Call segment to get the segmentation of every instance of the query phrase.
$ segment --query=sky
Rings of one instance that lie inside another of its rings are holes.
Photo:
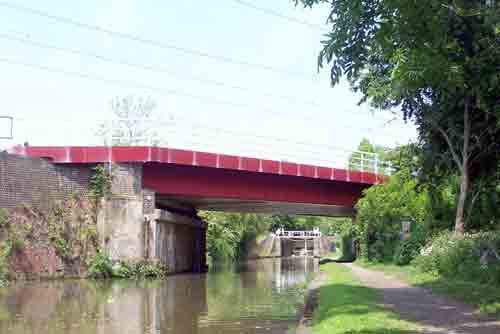
[[[111,0],[61,1],[0,0],[0,88],[3,93],[0,116],[14,116],[14,138],[10,140],[0,139],[0,148],[28,141],[30,145],[101,145],[103,140],[94,134],[98,124],[113,117],[109,102],[116,97],[151,97],[157,104],[152,122],[167,146],[303,162],[330,163],[334,155],[355,149],[364,136],[379,145],[393,146],[415,140],[416,132],[413,125],[405,123],[387,111],[373,110],[367,105],[357,106],[360,97],[351,91],[345,81],[335,87],[330,86],[328,68],[317,71],[317,56],[321,48],[322,35],[331,28],[325,23],[329,7],[321,6],[312,10],[294,6],[290,0],[219,0],[207,1],[185,0]],[[5,122],[0,121],[0,131],[5,133]]]

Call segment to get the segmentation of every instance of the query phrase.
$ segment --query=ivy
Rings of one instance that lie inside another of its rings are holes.
[[[103,198],[111,194],[111,180],[112,182],[111,173],[107,172],[103,165],[98,165],[93,169],[94,173],[90,179],[89,192],[89,196],[93,201],[97,203]]]

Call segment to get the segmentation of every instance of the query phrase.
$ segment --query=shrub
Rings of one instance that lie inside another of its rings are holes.
[[[88,276],[95,278],[102,278],[111,277],[113,273],[113,264],[108,254],[102,251],[98,251],[96,255],[89,261],[88,266]]]
[[[143,261],[145,262],[141,262],[137,263],[134,269],[134,273],[136,277],[147,277],[151,278],[153,277],[157,278],[166,276],[167,272],[168,272],[166,266],[160,263]]]
[[[121,261],[114,264],[112,268],[111,276],[115,278],[160,278],[166,276],[168,272],[167,267],[159,262],[143,261],[135,263]]]
[[[355,260],[356,256],[356,255],[353,251],[354,235],[355,234],[346,232],[341,234],[341,242],[340,240],[342,255],[339,261],[346,262],[351,262]]]
[[[357,210],[358,234],[360,241],[361,256],[367,260],[376,262],[391,261],[396,256],[402,260],[412,253],[407,252],[409,245],[401,245],[402,249],[399,249],[401,226],[401,221],[410,219],[414,225],[423,226],[427,216],[426,210],[427,200],[427,193],[419,188],[417,182],[408,169],[403,169],[391,176],[387,183],[373,186],[364,192],[364,197],[357,202]]]
[[[415,238],[410,238],[401,242],[400,242],[396,249],[394,256],[394,262],[399,265],[405,265],[409,264],[412,260],[418,256],[420,251],[421,245]]]
[[[427,236],[427,232],[423,224],[412,224],[411,233],[409,238],[398,242],[395,252],[394,257],[394,262],[399,265],[407,265],[412,261],[419,255],[422,248],[425,244]]]
[[[460,279],[468,281],[474,281],[486,284],[499,284],[500,280],[500,261],[497,260],[487,264],[481,262],[481,257],[485,250],[494,250],[497,255],[500,251],[500,234],[497,232],[486,232],[475,234],[469,234],[462,236],[456,235],[449,233],[443,233],[434,238],[422,251],[420,255],[416,258],[414,262],[421,270],[438,274],[444,277]]]
[[[117,262],[112,268],[112,276],[118,278],[129,278],[129,277],[133,276],[133,270],[129,264],[125,262]]]

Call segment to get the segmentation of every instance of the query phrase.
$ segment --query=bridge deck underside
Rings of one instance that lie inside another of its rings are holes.
[[[350,217],[354,215],[354,211],[353,207],[330,205],[302,203],[279,202],[244,200],[188,197],[157,194],[156,203],[158,207],[185,209],[189,210],[191,209],[213,211],[245,213],[275,214],[294,215],[324,216],[331,217]]]
[[[143,186],[154,191],[157,196],[157,204],[168,206],[166,202],[175,203],[198,209],[224,211],[293,214],[331,216],[352,216],[354,205],[369,185],[360,183],[327,180],[304,177],[228,170],[202,167],[154,164],[144,164],[143,171]]]

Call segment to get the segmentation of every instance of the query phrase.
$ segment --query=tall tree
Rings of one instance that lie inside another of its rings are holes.
[[[154,112],[157,106],[155,102],[149,97],[143,97],[135,98],[131,96],[121,98],[117,97],[111,100],[110,105],[113,115],[113,119],[99,124],[97,134],[102,137],[106,145],[110,144],[114,146],[127,146],[152,145],[158,145],[160,142],[158,132],[153,121]]]
[[[470,195],[471,188],[481,183],[483,177],[499,166],[500,157],[500,9],[500,1],[491,0],[295,0],[309,7],[319,3],[331,3],[331,9],[328,21],[332,26],[332,31],[326,35],[318,62],[319,68],[330,63],[332,84],[336,84],[342,76],[346,77],[355,91],[363,95],[361,102],[367,101],[378,108],[401,110],[405,119],[413,119],[417,125],[427,162],[427,172],[454,173],[458,175],[459,191],[456,208],[455,229],[456,233],[463,233],[465,226],[465,209],[468,201],[473,201]]]

